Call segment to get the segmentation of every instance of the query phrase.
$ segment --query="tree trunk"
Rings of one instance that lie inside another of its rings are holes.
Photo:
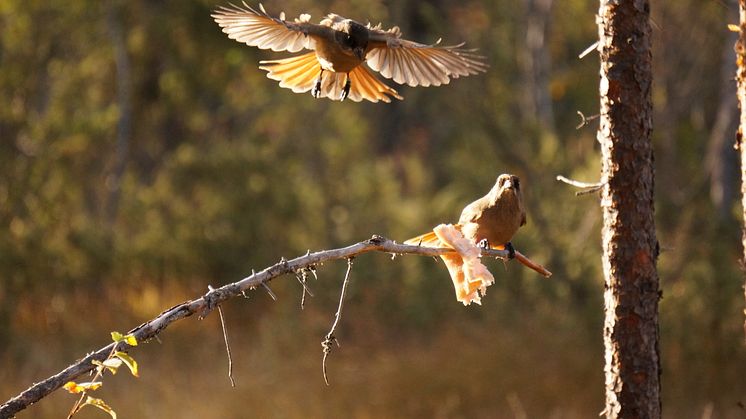
[[[652,117],[651,89],[652,77],[651,34],[649,20],[650,6],[648,0],[601,0],[599,15],[599,48],[601,61],[600,102],[600,124],[597,136],[602,152],[602,204],[604,218],[603,233],[603,266],[605,277],[605,321],[604,328],[606,407],[604,412],[607,418],[661,418],[658,312],[659,284],[656,266],[658,247],[655,230],[653,197],[654,181],[653,152],[651,141]]]
[[[741,166],[741,187],[742,197],[743,219],[746,224],[746,144],[744,144],[744,132],[746,132],[746,0],[739,0],[740,26],[740,35],[735,47],[737,67],[737,94],[740,111],[740,118],[739,127],[737,131],[737,142],[736,147],[740,150]],[[746,264],[746,225],[742,229],[742,242],[744,257],[742,263]],[[746,300],[746,282],[744,285],[744,297]],[[744,322],[744,332],[746,335],[746,319]],[[743,313],[746,315],[746,308]]]

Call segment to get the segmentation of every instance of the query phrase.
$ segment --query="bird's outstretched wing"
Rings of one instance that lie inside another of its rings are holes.
[[[243,2],[243,7],[231,4],[229,7],[221,6],[213,12],[212,16],[216,22],[230,38],[243,43],[263,49],[270,49],[274,51],[283,51],[296,52],[301,50],[314,48],[314,40],[309,34],[319,31],[319,25],[315,25],[309,22],[311,16],[305,13],[293,21],[286,21],[284,12],[277,18],[268,15],[263,6],[259,4],[259,11]]]
[[[424,86],[448,84],[452,78],[471,75],[486,71],[488,67],[484,61],[484,57],[474,53],[474,50],[462,48],[463,44],[448,46],[442,46],[438,43],[431,45],[427,45],[406,40],[401,38],[401,33],[398,27],[387,30],[382,30],[379,25],[375,27],[369,26],[370,36],[366,58],[368,65],[374,70],[378,71],[385,77],[393,79],[397,83],[413,86]]]

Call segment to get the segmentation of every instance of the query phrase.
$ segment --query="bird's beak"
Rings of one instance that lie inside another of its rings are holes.
[[[512,181],[512,179],[507,179],[504,184],[504,189],[510,189],[514,187],[514,185]]]

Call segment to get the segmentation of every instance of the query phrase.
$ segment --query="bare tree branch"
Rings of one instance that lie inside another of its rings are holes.
[[[594,183],[589,183],[578,181],[571,179],[565,177],[561,175],[557,175],[556,180],[578,188],[585,189],[575,193],[576,196],[593,193],[599,191],[604,187],[604,183],[600,182]]]
[[[432,248],[400,244],[375,234],[372,238],[343,248],[326,250],[308,254],[288,261],[283,258],[277,263],[259,272],[252,271],[252,275],[240,280],[209,291],[201,297],[178,304],[164,311],[151,320],[140,325],[129,331],[139,342],[146,342],[155,338],[172,323],[196,314],[201,318],[207,315],[220,304],[229,299],[244,295],[245,291],[254,289],[261,286],[268,289],[267,283],[273,279],[286,274],[294,274],[299,271],[310,270],[315,276],[315,266],[323,262],[334,260],[349,259],[361,254],[371,252],[381,252],[393,254],[408,254],[426,256],[438,256],[456,251],[448,248]],[[61,387],[67,382],[89,372],[96,367],[91,361],[97,360],[102,362],[114,351],[129,351],[132,347],[123,342],[107,345],[89,354],[55,375],[33,385],[18,395],[10,399],[0,406],[0,418],[12,417],[32,404],[37,402]],[[481,250],[484,257],[495,257],[507,260],[508,250]],[[525,264],[546,276],[551,273],[542,268]]]
[[[598,45],[599,45],[598,41],[597,41],[593,43],[582,52],[578,55],[578,59],[582,59],[593,51],[598,49]]]
[[[580,123],[575,127],[577,131],[578,130],[585,126],[587,126],[590,122],[591,121],[599,118],[601,114],[597,114],[590,116],[586,117],[581,111],[577,110],[576,112],[580,118]]]

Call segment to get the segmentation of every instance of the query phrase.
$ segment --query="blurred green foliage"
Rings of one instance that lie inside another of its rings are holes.
[[[598,107],[596,54],[578,60],[576,56],[596,39],[596,1],[555,1],[543,27],[543,43],[538,50],[526,45],[534,1],[283,1],[264,4],[270,12],[311,13],[316,20],[329,10],[356,19],[400,26],[408,38],[423,42],[466,43],[488,57],[490,72],[436,88],[398,87],[405,100],[388,105],[317,100],[282,89],[257,68],[258,60],[284,56],[244,46],[225,37],[209,16],[216,2],[160,0],[58,1],[0,0],[0,351],[2,394],[10,397],[106,340],[109,330],[130,328],[170,305],[288,257],[357,242],[377,233],[401,241],[445,221],[455,221],[462,206],[486,192],[500,172],[518,173],[525,185],[529,222],[513,240],[516,247],[555,273],[549,281],[514,264],[491,263],[497,281],[478,308],[457,305],[444,266],[428,258],[364,255],[355,261],[350,299],[339,337],[344,345],[330,358],[331,392],[322,385],[318,344],[331,322],[345,264],[320,266],[315,298],[300,312],[298,284],[287,277],[272,284],[281,301],[273,304],[261,293],[228,307],[230,334],[239,347],[237,381],[251,395],[236,401],[223,374],[222,339],[214,322],[209,329],[179,326],[163,336],[164,344],[141,348],[142,380],[116,378],[105,399],[125,417],[244,417],[248,410],[260,417],[516,417],[590,417],[602,410],[602,275],[600,265],[600,211],[596,195],[575,197],[572,189],[555,181],[557,173],[592,182],[600,175],[594,123],[577,130],[577,110],[592,116]],[[663,250],[659,263],[662,288],[661,319],[664,412],[671,417],[699,417],[710,408],[717,417],[741,417],[746,399],[738,206],[735,195],[718,204],[710,199],[711,177],[705,162],[727,165],[732,129],[722,153],[709,152],[717,113],[736,88],[728,79],[735,6],[727,1],[653,2],[655,79],[654,83],[658,234]],[[19,417],[58,417],[70,400],[57,395]],[[550,122],[531,105],[537,93],[551,100]],[[546,60],[538,83],[528,83],[536,56]],[[737,170],[720,182],[737,190]],[[171,388],[168,375],[193,384]]]

